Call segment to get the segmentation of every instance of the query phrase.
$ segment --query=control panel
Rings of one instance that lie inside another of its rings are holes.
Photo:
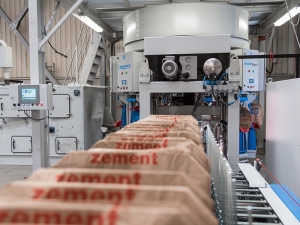
[[[241,84],[243,91],[264,91],[265,89],[265,59],[242,59],[244,60],[239,60],[240,62],[240,69],[242,73],[242,82]],[[234,50],[233,52],[237,55],[259,55],[264,54],[254,50],[243,49],[241,50]]]
[[[13,85],[9,86],[10,105],[10,109],[15,110],[51,110],[53,107],[52,89],[52,85],[50,84],[40,84],[38,85]]]
[[[139,92],[139,71],[140,67],[143,57],[143,53],[139,52],[126,52],[124,53],[119,53],[117,56],[117,68],[118,66],[117,73],[118,77],[117,78],[118,85],[117,86],[117,92]]]

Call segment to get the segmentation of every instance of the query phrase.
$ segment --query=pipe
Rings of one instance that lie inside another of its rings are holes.
[[[4,41],[0,39],[0,45],[3,47],[7,47],[6,41],[5,43]]]
[[[9,80],[10,78],[10,68],[3,68],[4,78],[5,80]],[[0,45],[3,47],[7,47],[7,45],[5,41],[1,40],[0,41]]]
[[[10,68],[3,68],[4,78],[5,80],[9,80],[10,78]]]

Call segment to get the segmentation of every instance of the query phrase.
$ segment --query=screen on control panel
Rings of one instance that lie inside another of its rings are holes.
[[[20,85],[19,88],[19,102],[22,104],[38,104],[39,102],[39,86],[37,85]]]

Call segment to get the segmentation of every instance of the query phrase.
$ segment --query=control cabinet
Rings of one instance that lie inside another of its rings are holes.
[[[52,89],[52,85],[50,84],[40,84],[38,85],[13,85],[9,86],[10,105],[10,109],[15,110],[51,110],[53,107]]]
[[[242,82],[241,84],[243,91],[264,91],[265,89],[265,59],[242,59],[244,60],[239,60],[240,68],[241,73],[242,71]],[[231,51],[237,55],[259,55],[264,54],[256,50],[241,49],[237,50]]]
[[[240,59],[239,62],[240,66],[240,70],[242,73],[242,78],[241,85],[243,89],[243,91],[264,91],[265,89],[266,77],[266,72],[265,59]],[[231,52],[237,55],[260,55],[264,54],[256,50],[244,49],[237,49],[239,50],[234,50]]]
[[[143,53],[139,52],[127,52],[123,53],[119,53],[117,57],[117,64],[118,68],[117,72],[118,76],[117,81],[118,82],[117,89],[118,92],[139,92],[139,70],[143,57]]]

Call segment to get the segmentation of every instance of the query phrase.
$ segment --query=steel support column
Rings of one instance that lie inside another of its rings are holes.
[[[29,42],[31,43],[30,48],[30,72],[31,84],[40,84],[45,83],[45,54],[44,49],[39,50],[39,46],[40,40],[44,39],[44,0],[29,0]],[[42,167],[49,167],[49,159],[48,136],[48,119],[42,120],[32,120],[32,147],[33,171],[34,171]],[[46,117],[46,110],[41,110],[39,111],[32,111],[32,118],[42,118]]]
[[[240,118],[240,100],[235,100],[234,95],[233,93],[228,93],[228,102],[232,102],[234,101],[236,102],[228,107],[227,106],[228,112],[228,120],[227,118],[228,126],[227,124],[228,129],[227,150],[228,161],[233,171],[234,170],[238,170],[238,168],[237,164],[239,161],[239,132],[240,126],[239,128]]]

